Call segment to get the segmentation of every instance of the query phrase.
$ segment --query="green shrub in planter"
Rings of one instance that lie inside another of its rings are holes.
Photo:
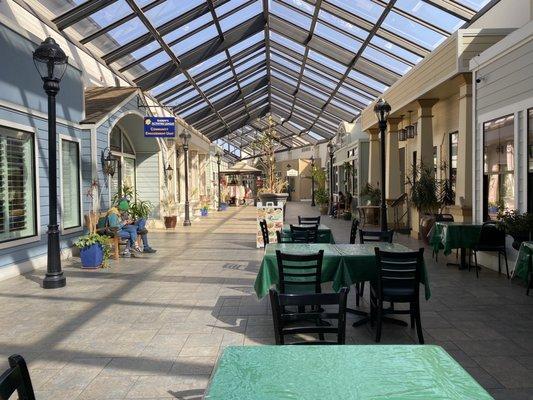
[[[110,250],[109,239],[107,236],[96,234],[98,233],[94,233],[82,236],[77,239],[74,244],[80,249],[80,256],[83,268],[99,268],[97,267],[107,268],[109,265]]]
[[[343,219],[349,221],[352,219],[352,213],[349,211],[347,211],[343,213]]]

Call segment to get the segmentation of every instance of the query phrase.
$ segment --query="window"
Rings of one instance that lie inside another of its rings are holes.
[[[484,174],[483,187],[484,191],[483,200],[483,206],[485,219],[496,219],[499,209],[515,209],[514,179],[515,159],[514,132],[514,115],[509,115],[484,123],[484,154],[483,158],[484,168]]]
[[[533,148],[533,107],[527,111],[528,118],[527,119],[527,135],[528,139],[527,144],[527,188],[528,186],[527,195],[527,212],[533,212]]]
[[[449,134],[449,169],[448,171],[451,188],[453,192],[455,198],[457,175],[458,151],[458,132],[454,132]]]
[[[135,152],[133,147],[125,132],[117,125],[115,125],[110,134],[110,146],[113,160],[115,161],[116,169],[115,173],[110,180],[110,186],[111,194],[121,193],[124,186],[127,186],[133,189],[133,193],[135,193],[136,181],[135,171],[136,169]]]
[[[0,242],[5,242],[37,235],[35,170],[34,153],[34,137],[29,133],[0,126]]]
[[[61,213],[62,217],[61,221],[63,230],[81,226],[81,207],[80,184],[80,158],[79,143],[63,139],[61,141],[61,166],[62,192]]]

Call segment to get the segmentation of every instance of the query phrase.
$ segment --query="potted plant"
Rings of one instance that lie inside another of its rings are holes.
[[[170,229],[175,229],[177,222],[177,216],[175,213],[176,205],[174,200],[172,196],[168,194],[167,198],[160,202],[163,209],[164,215],[165,213],[164,220],[165,228]]]
[[[351,211],[345,211],[343,214],[343,219],[349,221],[351,221],[352,217],[352,215]]]
[[[80,250],[80,255],[82,266],[82,268],[89,269],[95,269],[101,267],[105,268],[108,267],[110,253],[109,238],[106,236],[94,233],[93,233],[79,237],[74,243]]]
[[[208,216],[209,206],[210,205],[206,202],[205,202],[201,204],[200,213],[203,218],[204,217]]]
[[[533,239],[533,213],[525,213],[521,214],[515,210],[502,210],[501,208],[498,214],[498,218],[501,222],[507,234],[513,237],[512,247],[517,250],[519,250],[521,243]]]
[[[319,167],[315,165],[311,171],[312,177],[316,184],[316,188],[314,193],[315,203],[319,205],[321,215],[326,215],[328,211],[329,197],[329,193],[326,188],[326,173],[324,169]]]
[[[268,124],[268,128],[261,137],[252,142],[251,147],[258,153],[263,155],[259,159],[259,165],[265,172],[266,178],[263,187],[258,191],[258,195],[264,205],[269,202],[277,203],[280,200],[286,201],[289,195],[285,190],[288,182],[280,176],[276,171],[275,149],[278,145],[280,140],[276,131],[275,131],[273,119],[269,115]]]
[[[149,215],[153,208],[153,204],[149,201],[138,200],[130,204],[130,208],[129,208],[132,218],[137,219],[135,220],[142,219],[148,219]]]
[[[375,187],[368,183],[367,183],[365,187],[363,187],[360,194],[363,201],[366,205],[379,205],[381,200],[381,191],[379,188],[375,188]]]

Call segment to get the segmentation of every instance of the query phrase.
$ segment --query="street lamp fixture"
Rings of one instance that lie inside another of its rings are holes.
[[[221,202],[221,183],[220,170],[222,154],[218,149],[215,154],[215,156],[217,160],[217,181],[218,201],[218,205],[217,209],[218,211],[222,211]]]
[[[390,106],[384,99],[380,98],[374,107],[374,111],[377,117],[379,126],[380,133],[381,155],[381,188],[380,221],[380,228],[382,232],[388,231],[387,223],[385,191],[386,186],[385,155],[385,137],[387,126],[387,120],[391,110]]]
[[[165,169],[165,173],[168,181],[171,181],[172,179],[173,168],[172,167],[169,162],[169,164]]]
[[[311,206],[316,206],[315,201],[315,183],[314,174],[315,162],[313,154],[310,159],[311,163],[311,175],[312,193]]]
[[[188,169],[189,159],[189,142],[191,138],[191,134],[187,131],[183,131],[179,136],[182,142],[184,153],[185,163],[184,161],[185,183],[185,214],[184,219],[183,226],[190,226],[191,224],[190,218],[189,201],[189,183],[188,185],[189,179]]]
[[[37,70],[43,82],[43,88],[48,97],[48,155],[49,177],[49,221],[47,235],[47,271],[43,283],[43,288],[48,289],[64,287],[67,283],[62,271],[60,253],[60,235],[57,215],[58,211],[57,202],[57,153],[56,116],[56,96],[60,89],[60,82],[66,70],[68,58],[62,49],[52,38],[48,37],[33,53],[33,60]]]

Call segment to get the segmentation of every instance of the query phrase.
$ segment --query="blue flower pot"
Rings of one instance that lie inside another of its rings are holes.
[[[100,267],[103,262],[104,252],[103,248],[101,244],[93,244],[93,245],[80,249],[80,255],[82,266],[82,268],[91,269],[95,269]]]
[[[201,210],[201,216],[205,217],[206,216],[208,215],[208,210],[201,209],[200,212]]]

